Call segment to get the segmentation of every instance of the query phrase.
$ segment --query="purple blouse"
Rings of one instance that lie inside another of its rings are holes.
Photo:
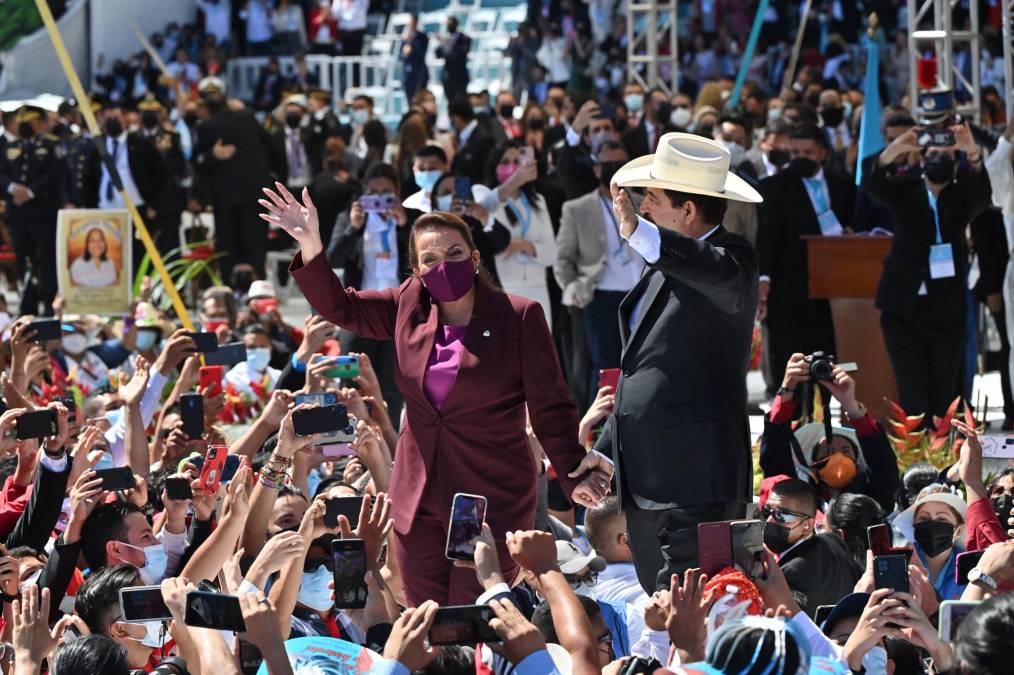
[[[455,381],[459,366],[461,352],[464,348],[463,341],[467,332],[467,326],[454,326],[440,325],[434,339],[434,345],[433,350],[428,360],[426,372],[424,376],[423,386],[427,397],[437,410],[440,410]]]

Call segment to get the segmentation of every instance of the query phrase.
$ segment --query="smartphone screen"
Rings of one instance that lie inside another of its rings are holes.
[[[221,473],[221,482],[226,483],[233,479],[241,464],[241,459],[239,455],[227,455],[224,462]]]
[[[343,405],[337,404],[318,408],[299,410],[294,411],[292,418],[295,433],[299,436],[308,436],[318,433],[337,432],[348,426],[348,419],[347,408]]]
[[[244,342],[234,342],[219,346],[217,350],[206,353],[204,358],[207,366],[215,366],[230,367],[246,360],[246,348]]]
[[[178,500],[188,500],[193,498],[191,483],[187,478],[174,477],[172,478],[167,478],[165,482],[166,493],[169,499]]]
[[[486,508],[486,498],[481,496],[459,493],[454,496],[451,513],[446,550],[446,555],[449,559],[470,561],[474,560],[475,541],[481,534]]]
[[[892,546],[893,541],[893,537],[890,525],[884,524],[869,526],[867,530],[869,547],[875,556],[888,555]]]
[[[140,586],[138,587],[127,587],[120,589],[119,596],[123,622],[167,621],[172,619],[172,614],[164,603],[161,586]]]
[[[102,479],[102,489],[108,491],[113,491],[134,489],[136,486],[134,475],[129,467],[117,467],[113,468],[96,470],[96,476]]]
[[[884,588],[907,593],[909,592],[909,582],[907,564],[907,559],[904,555],[890,554],[874,558],[874,572],[875,590]]]
[[[216,494],[219,486],[222,480],[223,469],[228,455],[228,446],[210,446],[205,456],[200,475],[200,484],[202,493],[209,496]]]
[[[212,332],[189,332],[185,335],[192,338],[195,344],[196,352],[201,353],[214,352],[218,350],[218,342],[217,335]]]
[[[56,411],[51,408],[24,413],[14,421],[16,440],[41,439],[56,435],[58,431]]]
[[[246,628],[239,600],[236,596],[200,591],[192,591],[187,594],[184,623],[189,626],[237,632],[245,632]]]
[[[733,566],[733,558],[730,527],[730,521],[698,523],[698,555],[699,565],[703,572],[712,577],[726,567]]]
[[[961,624],[968,614],[981,604],[981,601],[957,601],[949,600],[941,603],[939,609],[939,635],[942,640],[948,642],[953,642]]]
[[[364,540],[359,539],[337,539],[332,542],[331,549],[334,565],[334,577],[335,607],[342,609],[360,609],[366,606],[368,591],[364,578],[366,571],[366,561]]]
[[[316,392],[314,393],[304,393],[295,395],[294,400],[296,405],[309,404],[318,404],[321,406],[327,406],[334,405],[338,403],[337,393],[333,392]]]
[[[459,606],[442,607],[437,610],[428,635],[429,643],[433,645],[466,645],[473,646],[480,642],[487,643],[502,641],[488,623],[494,616],[491,608],[485,605]]]
[[[968,573],[977,566],[985,551],[986,550],[979,550],[975,551],[970,551],[958,554],[956,559],[955,578],[957,584],[964,585],[968,583]]]
[[[337,527],[339,515],[345,515],[349,522],[352,529],[358,527],[359,518],[364,497],[356,496],[350,497],[334,497],[326,500],[326,511],[324,517],[324,523],[329,528]]]
[[[473,198],[471,187],[471,180],[467,177],[457,176],[459,177],[455,177],[454,188],[454,198],[459,201],[466,202],[471,202]]]
[[[762,558],[764,550],[763,539],[764,523],[759,520],[749,520],[747,521],[733,521],[730,525],[730,529],[733,559],[735,566],[750,578],[755,579],[764,579]]]
[[[199,439],[203,436],[204,430],[204,409],[203,396],[200,394],[185,394],[180,396],[180,415],[183,425],[183,430],[187,437],[191,439]]]

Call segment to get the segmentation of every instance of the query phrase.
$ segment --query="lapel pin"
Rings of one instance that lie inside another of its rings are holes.
[[[483,337],[487,337],[487,338],[491,336],[491,332],[487,329],[482,333]]]

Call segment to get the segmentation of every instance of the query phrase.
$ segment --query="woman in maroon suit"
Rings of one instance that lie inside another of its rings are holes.
[[[413,276],[397,288],[369,292],[344,288],[323,257],[316,210],[305,189],[302,205],[277,182],[278,193],[266,188],[262,218],[285,229],[301,246],[289,269],[312,306],[326,319],[368,338],[394,340],[397,357],[396,382],[406,401],[406,417],[398,444],[391,486],[398,560],[410,605],[432,598],[442,604],[472,604],[481,591],[473,570],[454,566],[444,555],[452,497],[459,491],[487,497],[486,519],[496,537],[505,580],[510,583],[518,571],[503,545],[505,531],[532,528],[536,505],[536,466],[525,432],[526,405],[533,429],[552,462],[565,492],[579,503],[593,507],[607,492],[612,468],[597,455],[586,453],[577,440],[578,415],[564,382],[547,322],[538,303],[499,291],[480,272],[480,258],[467,225],[455,215],[437,212],[420,217],[412,227],[409,254]]]

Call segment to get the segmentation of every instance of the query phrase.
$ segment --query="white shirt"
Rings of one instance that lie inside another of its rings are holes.
[[[610,291],[630,291],[642,274],[645,266],[645,260],[630,246],[621,237],[612,204],[599,193],[599,202],[604,220],[606,247],[603,272],[596,286],[597,290]]]
[[[398,272],[399,266],[399,257],[397,237],[397,223],[392,219],[386,221],[377,213],[367,213],[365,229],[363,236],[363,269],[362,290],[397,288],[400,284]]]
[[[126,145],[127,139],[127,133],[123,132],[115,139],[106,136],[106,150],[116,167],[126,191],[137,206],[146,204],[140,195],[130,170],[128,154]],[[113,188],[112,199],[107,199],[107,188],[111,179],[103,162],[99,190],[99,208],[106,209],[118,209],[126,207],[118,191]],[[114,139],[116,144],[115,153],[114,152]]]
[[[547,36],[543,40],[542,44],[536,54],[537,59],[547,71],[547,81],[552,83],[567,82],[570,78],[570,60],[566,53],[566,41],[564,37],[552,38]]]
[[[197,65],[189,61],[185,62],[173,61],[167,65],[168,72],[175,78],[183,81],[183,84],[200,80],[201,75]]]
[[[212,4],[205,0],[196,0],[196,5],[200,10],[204,12],[205,18],[204,26],[205,32],[214,35],[217,43],[221,43],[228,40],[230,36],[230,28],[231,0],[220,0],[216,3]]]
[[[641,586],[633,563],[610,563],[598,576],[594,591],[597,600],[627,604],[626,620],[632,655],[649,658],[653,656],[663,663],[666,659],[669,648],[669,637],[666,631],[654,631],[645,626],[644,611],[650,599]]]
[[[234,385],[240,392],[253,395],[253,390],[250,386],[251,382],[260,382],[266,374],[267,378],[266,389],[269,391],[273,389],[281,372],[280,370],[268,366],[264,373],[255,373],[251,371],[246,360],[237,364],[227,372],[225,378],[226,382]]]
[[[431,194],[423,191],[419,190],[403,200],[402,207],[422,211],[420,212],[427,213],[432,212]]]
[[[332,7],[332,14],[338,21],[339,28],[346,31],[365,30],[367,26],[367,15],[369,7],[369,0],[334,0]]]
[[[111,260],[107,259],[96,265],[94,260],[86,260],[83,254],[74,260],[70,267],[70,274],[72,283],[77,286],[92,287],[102,287],[114,285],[117,280],[116,268]]]
[[[270,40],[273,34],[269,12],[267,5],[265,0],[250,0],[246,9],[240,11],[240,18],[246,20],[246,36],[248,42],[265,42]]]
[[[162,392],[167,378],[159,371],[152,368],[147,387],[140,403],[141,420],[145,429],[149,426],[155,414],[160,408]],[[118,419],[104,435],[109,447],[109,454],[112,460],[111,466],[125,466],[125,415],[121,414]]]

